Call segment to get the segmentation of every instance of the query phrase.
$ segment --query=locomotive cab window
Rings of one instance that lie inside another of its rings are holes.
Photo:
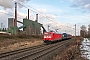
[[[51,33],[46,33],[48,34],[44,34],[44,36],[51,36]]]

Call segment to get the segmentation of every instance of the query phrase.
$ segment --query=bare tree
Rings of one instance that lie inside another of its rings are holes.
[[[80,33],[80,34],[82,37],[86,37],[87,36],[87,32],[86,27],[87,26],[83,25],[79,28],[81,28]]]
[[[83,25],[80,27],[82,31],[86,31],[86,27],[87,26]]]
[[[88,37],[90,37],[90,23],[88,26]]]

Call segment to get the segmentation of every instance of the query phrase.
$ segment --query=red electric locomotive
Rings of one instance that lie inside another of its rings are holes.
[[[62,34],[59,34],[52,31],[53,32],[44,32],[44,42],[46,43],[50,43],[55,41],[62,40]]]

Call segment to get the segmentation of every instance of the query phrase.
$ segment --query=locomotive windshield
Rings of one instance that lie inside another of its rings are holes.
[[[44,36],[51,36],[51,33],[45,33]]]
[[[44,38],[51,38],[51,33],[50,33],[46,32],[48,33],[44,33]]]

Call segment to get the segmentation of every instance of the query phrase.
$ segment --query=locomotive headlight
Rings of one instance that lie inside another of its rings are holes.
[[[45,35],[44,38],[47,38]]]
[[[51,36],[48,36],[48,38],[51,38]]]
[[[51,36],[44,36],[44,38],[51,38]]]

